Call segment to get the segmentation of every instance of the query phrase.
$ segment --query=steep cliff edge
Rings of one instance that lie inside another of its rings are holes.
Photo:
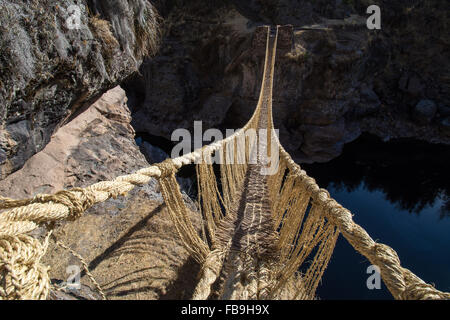
[[[51,138],[49,143],[40,151],[27,160],[24,166],[0,182],[0,194],[7,197],[16,198],[29,198],[39,193],[46,193],[50,194],[66,188],[85,186],[104,180],[110,180],[120,175],[127,174],[149,165],[134,141],[135,130],[130,126],[131,116],[126,104],[127,99],[124,91],[119,86],[108,91],[93,104],[69,123],[61,127]]]
[[[143,0],[120,0],[110,1],[108,5],[101,1],[46,0],[36,1],[0,0],[0,180],[22,166],[29,157],[43,149],[57,128],[70,120],[107,90],[117,85],[137,70],[144,56],[153,54],[157,50],[159,38],[158,15],[150,3]]]

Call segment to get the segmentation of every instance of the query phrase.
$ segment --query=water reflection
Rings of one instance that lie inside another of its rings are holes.
[[[395,249],[403,266],[409,269],[428,283],[434,283],[439,290],[450,291],[450,254],[449,256],[450,230],[450,183],[447,170],[450,153],[450,147],[442,145],[434,145],[411,140],[398,140],[390,142],[383,142],[375,137],[367,135],[345,146],[342,156],[323,164],[302,165],[309,175],[315,178],[320,186],[327,188],[331,196],[354,214],[353,220],[365,229],[374,240],[388,245]],[[338,241],[332,258],[317,292],[321,299],[393,299],[385,285],[379,290],[369,290],[366,285],[369,261],[359,253],[341,236]]]
[[[362,183],[361,186],[351,192],[344,190],[335,190],[331,185],[329,189],[331,195],[340,203],[354,214],[353,218],[355,222],[364,228],[374,240],[392,247],[397,253],[403,267],[407,268],[428,283],[434,283],[439,290],[450,292],[450,257],[449,253],[450,233],[450,219],[440,219],[436,214],[443,202],[437,199],[434,206],[426,208],[418,214],[411,214],[392,205],[385,197],[383,191],[368,191]],[[367,269],[371,263],[361,255],[341,236],[338,241],[331,260],[318,289],[318,296],[322,299],[393,299],[383,282],[380,290],[369,290],[366,284],[368,277]]]
[[[387,142],[383,142],[379,138],[369,135],[364,135],[355,141],[345,146],[343,154],[339,157],[327,163],[319,164],[303,164],[302,166],[310,176],[314,177],[321,187],[327,188],[331,185],[337,190],[345,190],[350,193],[355,190],[362,184],[370,191],[381,190],[385,195],[386,199],[399,208],[417,214],[427,207],[433,206],[437,200],[442,200],[442,205],[439,211],[440,219],[450,217],[450,180],[448,176],[448,160],[450,156],[450,147],[445,145],[430,144],[415,140],[403,139]]]

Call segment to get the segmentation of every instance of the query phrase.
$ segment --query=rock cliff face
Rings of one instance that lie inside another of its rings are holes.
[[[193,288],[195,278],[190,277],[198,272],[198,265],[188,258],[188,253],[184,248],[166,209],[156,180],[152,179],[148,185],[135,188],[127,196],[108,200],[92,207],[76,221],[58,223],[54,231],[56,238],[82,256],[89,265],[90,270],[109,298],[131,299],[188,298]],[[32,156],[23,167],[10,175],[0,183],[0,195],[15,198],[28,198],[40,193],[53,193],[64,188],[83,187],[99,181],[112,179],[120,175],[127,174],[149,165],[144,158],[134,140],[134,131],[130,124],[131,118],[126,103],[125,93],[119,86],[102,95],[100,99],[70,122],[60,128],[43,150]],[[58,246],[52,241],[43,262],[51,266],[50,276],[56,284],[67,279],[66,267],[75,266],[82,270],[81,262],[67,251]],[[95,297],[95,287],[83,273],[81,280],[84,290],[72,292],[72,297],[79,298],[85,290],[94,290],[93,294],[84,295],[84,299]],[[199,226],[199,216],[194,213],[195,207],[190,199],[185,196],[188,206],[192,210],[192,220]],[[62,295],[57,293],[55,298],[70,299],[71,295]]]
[[[0,182],[0,195],[15,198],[28,198],[40,193],[53,193],[65,188],[86,186],[104,180],[110,180],[120,175],[130,173],[136,170],[149,165],[134,141],[134,129],[130,126],[131,116],[126,104],[127,100],[123,89],[117,87],[110,90],[91,106],[72,121],[60,128],[43,150],[31,157],[21,169],[13,173]]]
[[[194,0],[155,4],[164,17],[162,47],[155,58],[145,61],[140,70],[141,76],[134,77],[124,85],[130,100],[133,119],[132,124],[137,131],[169,139],[173,130],[182,127],[192,130],[194,120],[203,120],[203,127],[238,128],[249,118],[258,98],[264,55],[264,49],[254,45],[253,34],[256,26],[263,24],[293,24],[294,29],[291,49],[278,50],[275,80],[274,107],[275,124],[280,130],[282,142],[298,162],[327,161],[340,154],[344,144],[355,139],[363,132],[369,132],[386,139],[397,137],[415,137],[431,142],[450,143],[448,124],[449,87],[447,69],[441,67],[449,62],[448,46],[449,42],[446,5],[439,1],[422,2],[418,1],[315,1],[208,1]],[[382,11],[382,30],[368,30],[366,26],[366,8],[371,4],[378,4]]]
[[[20,168],[29,157],[43,149],[57,128],[71,119],[81,110],[92,103],[105,91],[117,85],[138,69],[144,55],[153,54],[157,48],[159,38],[157,13],[148,1],[140,0],[121,0],[109,1],[107,6],[104,1],[43,0],[38,1],[0,0],[0,180]]]

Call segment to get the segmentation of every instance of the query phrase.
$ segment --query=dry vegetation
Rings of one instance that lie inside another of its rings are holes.
[[[119,44],[117,40],[114,36],[111,31],[111,26],[109,22],[100,18],[99,16],[90,17],[89,24],[91,28],[90,28],[93,32],[102,42],[102,46],[107,56],[109,57],[113,56],[114,52],[119,46]]]
[[[154,54],[158,49],[160,43],[161,33],[160,27],[159,23],[161,18],[158,15],[154,10],[149,10],[144,7],[140,13],[136,17],[134,25],[136,38],[136,44],[134,52],[136,56],[148,56]]]

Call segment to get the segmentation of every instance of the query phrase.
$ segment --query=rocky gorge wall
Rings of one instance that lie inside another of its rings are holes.
[[[250,117],[258,98],[264,51],[253,42],[253,32],[259,24],[292,24],[294,29],[291,49],[278,50],[274,89],[274,114],[276,126],[280,129],[281,141],[298,162],[326,162],[341,153],[344,144],[355,139],[363,132],[369,132],[385,139],[400,137],[414,137],[435,143],[449,143],[449,118],[448,72],[441,66],[448,65],[448,6],[441,1],[416,1],[344,1],[217,1],[207,2],[196,0],[154,3],[164,18],[161,49],[155,57],[144,61],[139,74],[124,84],[133,118],[132,124],[136,131],[170,139],[172,131],[180,127],[192,130],[194,120],[203,120],[203,128],[238,128]],[[367,30],[365,10],[369,4],[378,4],[382,9],[382,30]]]
[[[373,1],[382,8],[382,31],[367,30],[365,9],[372,1],[319,1],[263,0],[246,2],[226,0],[158,1],[131,0],[97,1],[56,1],[52,0],[30,1],[1,0],[0,86],[0,170],[2,179],[22,167],[27,159],[44,148],[59,127],[75,118],[104,92],[120,83],[126,91],[132,116],[132,125],[136,131],[169,140],[174,129],[182,128],[192,129],[194,120],[203,120],[203,127],[238,128],[250,117],[258,98],[264,55],[263,47],[255,42],[254,33],[256,27],[263,24],[293,24],[293,38],[285,40],[278,52],[275,80],[274,109],[275,124],[280,130],[282,142],[298,162],[328,161],[340,154],[344,144],[355,139],[364,131],[386,139],[401,137],[415,137],[430,142],[449,143],[449,89],[448,64],[449,58],[448,5],[439,1],[397,1]],[[81,7],[80,27],[72,31],[67,25],[71,4]]]

